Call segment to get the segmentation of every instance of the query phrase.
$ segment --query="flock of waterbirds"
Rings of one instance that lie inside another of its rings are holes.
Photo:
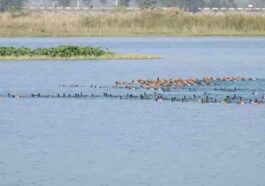
[[[60,92],[54,94],[32,93],[21,94],[8,92],[7,95],[1,95],[2,97],[15,98],[81,98],[94,99],[98,98],[107,99],[134,100],[152,100],[156,101],[187,102],[198,102],[204,104],[208,103],[237,104],[258,104],[265,103],[265,91],[263,87],[265,88],[265,79],[260,79],[240,77],[223,77],[217,78],[209,77],[205,77],[201,79],[188,78],[184,79],[179,78],[163,79],[158,78],[151,80],[137,79],[129,82],[123,81],[117,81],[111,86],[90,85],[84,86],[74,84],[72,85],[59,85]]]

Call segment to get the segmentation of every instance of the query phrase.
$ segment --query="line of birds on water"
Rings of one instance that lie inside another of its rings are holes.
[[[128,93],[124,95],[117,95],[109,93],[104,92],[103,94],[83,94],[81,91],[80,93],[76,93],[72,94],[68,93],[64,93],[55,95],[46,95],[38,93],[39,94],[14,94],[8,93],[7,97],[12,98],[114,98],[122,100],[131,100],[135,99],[142,100],[167,101],[176,102],[199,102],[203,104],[212,103],[216,103],[229,104],[233,103],[240,104],[256,104],[265,103],[265,95],[264,95],[259,98],[248,98],[240,96],[235,94],[232,96],[228,95],[224,97],[216,96],[208,94],[205,92],[201,95],[195,95],[197,94],[189,95],[164,95],[155,93],[153,94],[149,94],[145,93],[141,94],[130,94]]]
[[[234,77],[225,77],[217,78],[209,77],[205,77],[201,79],[195,79],[191,78],[185,79],[174,79],[162,80],[158,78],[154,80],[133,80],[130,82],[126,82],[116,81],[112,87],[104,86],[92,85],[88,86],[92,89],[98,89],[96,88],[108,89],[103,92],[99,93],[94,93],[84,94],[83,92],[73,93],[59,93],[52,95],[45,95],[40,93],[34,94],[14,94],[8,93],[6,97],[13,98],[117,98],[121,100],[126,99],[152,100],[159,101],[184,102],[199,102],[203,104],[208,103],[220,103],[227,104],[231,103],[242,104],[256,104],[265,103],[265,93],[261,96],[257,97],[259,93],[254,89],[244,86],[244,88],[240,88],[236,87],[232,88],[228,88],[216,87],[216,83],[225,82],[229,82],[233,84],[234,82],[249,81],[253,81],[258,80],[254,78]],[[143,90],[145,92],[138,92],[118,94],[112,93],[108,90],[122,89],[135,89]],[[175,88],[176,90],[180,90],[183,92],[172,92],[175,94],[165,94],[162,87]],[[59,87],[83,87],[85,86],[74,85],[66,86],[68,85],[60,85]],[[224,92],[233,92],[234,94],[227,95],[221,94]],[[252,95],[242,95],[242,93],[249,93],[250,90]],[[155,92],[149,93],[151,88]],[[213,88],[209,90],[209,87],[213,87]],[[197,88],[200,86],[201,89]]]
[[[182,88],[187,86],[208,85],[212,85],[212,83],[217,82],[230,82],[251,81],[255,81],[258,79],[249,77],[248,78],[237,76],[233,77],[227,76],[224,77],[216,77],[218,78],[210,77],[205,77],[201,79],[196,78],[191,78],[183,79],[179,78],[173,79],[174,78],[166,79],[160,79],[158,76],[155,80],[149,79],[150,80],[137,79],[130,81],[132,82],[120,81],[115,81],[115,82],[112,86],[112,88],[119,88],[134,89],[138,89],[140,88],[145,89],[149,89],[158,90],[161,88],[167,88],[165,87],[172,88]],[[81,87],[100,88],[108,88],[108,86],[88,85],[90,86],[81,86],[77,84],[72,84],[70,85],[59,85],[59,87],[66,87],[70,88]]]
[[[147,80],[139,79],[133,80],[130,82],[128,82],[116,81],[115,84],[111,87],[116,88],[127,88],[125,89],[139,88],[148,89],[159,90],[160,88],[166,90],[164,89],[177,88],[182,88],[188,86],[207,85],[211,85],[215,82],[231,82],[250,81],[254,81],[257,79],[253,78],[248,78],[236,76],[237,77],[232,77],[228,76],[230,77],[220,77],[216,78],[212,77],[205,77],[201,79],[197,79],[191,78],[183,79],[179,78],[173,79],[172,78],[168,79],[160,79],[159,77],[154,80]]]

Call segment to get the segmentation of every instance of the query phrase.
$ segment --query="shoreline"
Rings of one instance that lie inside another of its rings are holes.
[[[160,56],[148,55],[127,54],[114,54],[116,55],[111,55],[93,56],[80,56],[67,58],[65,57],[57,57],[39,56],[0,56],[0,62],[7,61],[22,61],[27,60],[31,61],[44,60],[42,61],[51,60],[57,60],[55,61],[64,60],[70,61],[81,60],[120,60],[118,59],[122,60],[124,59],[131,60],[150,59],[161,59],[161,57]]]
[[[192,34],[166,33],[156,33],[150,34],[150,33],[124,34],[88,34],[90,33],[82,34],[46,34],[48,35],[31,34],[27,35],[26,33],[18,34],[14,34],[2,35],[0,32],[0,39],[17,38],[109,38],[119,38],[126,37],[130,38],[145,37],[149,38],[154,37],[176,37],[176,38],[180,37],[193,38],[197,38],[202,37],[200,38],[215,37],[219,38],[222,37],[233,37],[237,38],[240,37],[245,38],[249,37],[250,38],[255,37],[260,38],[264,37],[265,39],[265,30],[264,33],[220,33],[200,34],[196,33]]]
[[[196,35],[177,35],[179,34],[173,35],[169,35],[165,34],[161,35],[155,35],[142,34],[144,35],[138,34],[140,35],[51,35],[47,36],[39,35],[19,36],[21,35],[10,36],[6,36],[0,35],[0,39],[4,39],[25,38],[109,38],[120,38],[124,37],[133,38],[139,38],[144,37],[148,38],[155,37],[161,38],[165,37],[178,38],[215,38],[213,37],[219,38],[224,37],[233,38],[231,37],[237,38],[241,38],[239,37],[246,38],[265,38],[265,34],[256,35],[252,34],[238,35]]]
[[[94,36],[84,36],[80,35],[74,36],[75,35],[71,36],[14,36],[6,37],[0,36],[0,39],[47,39],[51,38],[52,39],[62,39],[67,38],[65,39],[75,38],[79,39],[80,38],[86,38],[99,39],[118,38],[127,38],[131,39],[136,38],[184,38],[188,39],[193,38],[235,38],[244,38],[242,39],[249,38],[264,38],[265,40],[265,35],[118,35]]]

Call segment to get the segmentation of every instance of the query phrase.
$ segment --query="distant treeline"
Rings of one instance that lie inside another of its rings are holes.
[[[219,8],[224,7],[229,8],[233,7],[246,6],[251,3],[255,7],[265,7],[265,0],[98,0],[98,3],[102,6],[111,4],[114,5],[116,1],[119,6],[123,6],[127,7],[133,4],[138,6],[142,8],[155,7],[178,7],[182,9],[186,9],[193,10],[197,9],[200,7],[209,7],[213,8],[214,7]],[[33,4],[37,4],[41,6],[48,3],[52,4],[53,3],[59,6],[64,6],[64,7],[76,5],[78,3],[83,6],[89,6],[93,7],[95,1],[91,0],[0,0],[0,7],[2,11],[7,10],[9,7],[14,6],[20,7],[26,4],[29,5]]]

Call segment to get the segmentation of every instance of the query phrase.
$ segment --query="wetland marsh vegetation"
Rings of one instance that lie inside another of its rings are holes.
[[[72,60],[79,59],[152,59],[157,58],[159,57],[148,55],[126,54],[117,54],[113,52],[99,48],[95,47],[79,46],[58,46],[60,47],[50,48],[40,48],[34,49],[23,47],[19,48],[11,47],[0,47],[0,60],[38,60],[44,59],[42,60],[55,59],[68,59]]]
[[[149,9],[137,11],[122,11],[100,12],[94,14],[74,16],[70,15],[43,13],[38,14],[29,13],[14,17],[7,13],[0,14],[0,36],[5,37],[34,36],[32,37],[43,36],[122,36],[144,36],[148,35],[165,36],[265,36],[265,17],[261,14],[235,13],[204,14],[202,13],[192,13],[184,12],[178,9],[173,8],[173,9],[164,10],[160,9]]]

